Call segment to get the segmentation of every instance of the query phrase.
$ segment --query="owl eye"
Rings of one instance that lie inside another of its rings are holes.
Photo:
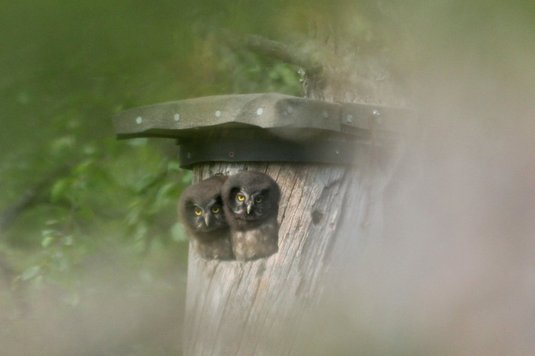
[[[255,198],[255,202],[257,203],[261,203],[263,201],[263,197],[262,196],[258,196]]]
[[[202,209],[201,209],[197,207],[195,207],[194,210],[194,214],[197,216],[201,216],[203,212]]]
[[[244,202],[246,198],[243,194],[239,193],[236,196],[236,200],[240,202]]]
[[[216,214],[220,213],[220,209],[221,211],[220,207],[212,207],[211,210],[212,213]]]

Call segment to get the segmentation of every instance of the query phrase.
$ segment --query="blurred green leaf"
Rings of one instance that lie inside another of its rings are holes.
[[[41,271],[41,267],[39,266],[32,266],[28,268],[20,275],[20,279],[23,281],[27,281],[34,278],[38,276]]]
[[[192,175],[191,171],[187,171],[183,173],[182,180],[181,180],[183,184],[187,184],[187,185],[191,184],[192,179]]]
[[[187,241],[187,238],[183,228],[181,224],[177,222],[171,228],[171,232],[173,241],[178,242],[183,242]]]
[[[69,136],[65,136],[55,139],[51,144],[51,148],[52,154],[57,155],[64,152],[74,148],[76,142],[76,138],[74,136],[70,135]]]
[[[49,235],[46,235],[42,240],[41,244],[43,248],[46,248],[50,246],[54,241],[54,237]]]
[[[167,166],[167,170],[170,172],[179,172],[180,170],[179,162],[177,161],[169,161]]]
[[[59,180],[55,182],[51,189],[50,198],[53,203],[56,203],[62,199],[65,198],[67,192],[69,188],[70,183],[69,179],[64,178]]]
[[[69,235],[63,238],[63,244],[66,246],[72,246],[74,244],[74,240],[73,236]]]

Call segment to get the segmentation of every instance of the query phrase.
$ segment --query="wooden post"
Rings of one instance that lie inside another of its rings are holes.
[[[327,270],[333,249],[345,243],[339,239],[347,234],[339,234],[346,224],[350,225],[355,239],[366,238],[368,222],[373,194],[366,171],[370,166],[369,152],[358,154],[357,160],[359,168],[353,168],[311,165],[277,164],[213,164],[201,165],[194,168],[195,179],[201,179],[217,173],[233,173],[245,169],[260,171],[268,174],[275,179],[281,187],[282,195],[279,218],[281,224],[280,233],[279,252],[269,258],[251,262],[233,262],[207,261],[199,258],[190,249],[186,310],[185,355],[294,355],[299,345],[294,344],[300,327],[299,322],[306,307],[312,307],[322,292],[321,277]]]
[[[184,355],[283,355],[300,354],[300,335],[304,313],[314,307],[324,292],[323,279],[333,262],[340,256],[337,252],[347,250],[375,233],[373,229],[380,228],[381,210],[379,197],[386,181],[381,158],[384,151],[384,133],[399,122],[402,111],[366,105],[335,104],[271,94],[203,98],[159,105],[126,111],[116,119],[116,130],[121,137],[160,136],[177,137],[181,146],[181,163],[193,169],[195,182],[219,173],[230,175],[243,170],[252,170],[266,173],[276,180],[282,191],[278,220],[280,224],[278,252],[268,258],[244,262],[201,259],[191,247],[189,257],[184,346]],[[252,142],[243,142],[252,135]],[[204,126],[206,131],[198,132]]]

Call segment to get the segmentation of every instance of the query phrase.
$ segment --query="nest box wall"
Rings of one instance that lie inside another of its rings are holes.
[[[128,110],[121,113],[113,120],[118,138],[151,137],[176,138],[180,148],[180,165],[188,169],[194,164],[210,162],[291,162],[337,164],[348,165],[352,163],[352,156],[359,145],[368,144],[371,137],[388,141],[392,134],[403,129],[408,110],[371,105],[330,103],[273,93],[203,97],[157,104]]]

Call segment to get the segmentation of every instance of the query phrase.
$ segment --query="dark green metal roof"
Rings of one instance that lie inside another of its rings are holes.
[[[412,116],[412,112],[406,109],[394,108],[363,104],[331,103],[274,93],[230,95],[203,97],[163,103],[126,110],[114,118],[115,131],[119,138],[140,137],[159,137],[184,138],[203,129],[216,129],[220,127],[254,127],[281,132],[287,130],[290,135],[299,135],[299,130],[320,131],[353,135],[358,131],[376,129],[382,131],[401,131],[407,124],[407,119]]]

